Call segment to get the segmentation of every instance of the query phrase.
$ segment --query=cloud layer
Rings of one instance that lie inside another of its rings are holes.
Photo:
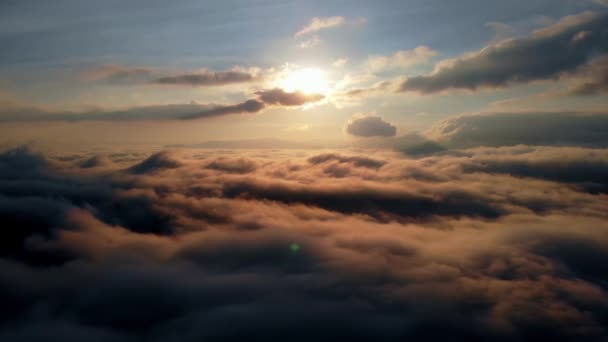
[[[606,183],[606,152],[594,149],[522,146],[503,148],[478,148],[414,160],[392,152],[245,151],[188,150],[147,154],[120,152],[73,155],[41,155],[24,148],[0,153],[0,218],[3,226],[0,253],[0,295],[4,309],[0,315],[1,340],[37,341],[51,337],[65,341],[168,341],[231,340],[246,336],[254,341],[288,337],[293,340],[377,339],[390,340],[465,340],[602,340],[608,336],[608,289],[605,282],[608,241],[607,194],[593,190]]]
[[[605,133],[608,129],[608,113],[541,112],[537,113],[517,112],[515,113],[489,113],[455,116],[439,122],[426,132],[427,136],[440,142],[457,147],[486,146],[506,146],[522,144],[535,145],[549,145],[603,147],[608,147],[608,137]]]

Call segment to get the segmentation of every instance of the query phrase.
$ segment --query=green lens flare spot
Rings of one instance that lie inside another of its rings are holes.
[[[301,248],[301,246],[300,245],[296,243],[292,243],[290,246],[290,250],[294,253],[297,253]]]

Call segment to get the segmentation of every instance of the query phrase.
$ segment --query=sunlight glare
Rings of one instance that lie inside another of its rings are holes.
[[[309,94],[320,94],[327,95],[331,89],[325,73],[321,70],[317,68],[305,68],[297,70],[287,70],[284,77],[278,80],[278,86],[288,92],[293,92],[298,91]]]

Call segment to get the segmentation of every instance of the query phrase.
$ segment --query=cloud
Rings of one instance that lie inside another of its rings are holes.
[[[397,131],[396,127],[388,122],[384,121],[381,117],[372,115],[360,116],[355,115],[346,125],[346,132],[351,135],[359,137],[376,137],[380,136],[385,137],[395,136]]]
[[[225,105],[219,106],[205,110],[195,114],[186,115],[181,117],[181,119],[196,119],[212,117],[235,114],[250,113],[255,113],[260,111],[264,109],[266,105],[262,102],[254,99],[251,99],[238,104],[232,105]]]
[[[463,164],[462,168],[464,172],[481,172],[499,174],[507,174],[519,177],[528,177],[573,184],[581,191],[585,191],[593,193],[608,193],[608,154],[607,150],[590,150],[579,148],[502,148],[505,153],[501,159],[491,155],[486,157],[482,153]]]
[[[200,86],[218,86],[230,84],[250,82],[256,80],[259,76],[253,72],[236,69],[238,70],[222,71],[214,71],[204,70],[194,73],[184,74],[172,76],[167,76],[159,78],[153,81],[158,84],[175,85]]]
[[[592,0],[594,3],[602,5],[608,6],[608,0]]]
[[[555,79],[584,65],[597,55],[608,52],[608,14],[587,12],[582,14],[565,17],[555,24],[536,31],[528,37],[505,40],[459,58],[439,62],[432,74],[412,77],[405,80],[401,85],[400,91],[414,91],[426,94],[452,89],[463,89],[474,90],[484,87],[496,88],[518,83],[526,83],[534,81]]]
[[[82,74],[83,79],[87,81],[97,81],[118,84],[122,84],[143,83],[148,82],[154,78],[159,72],[159,70],[148,67],[139,67],[116,65],[107,65],[87,71]]]
[[[336,59],[332,64],[333,67],[340,68],[344,66],[345,66],[348,61],[348,59],[344,58],[338,58],[340,59]]]
[[[298,45],[299,48],[305,49],[313,47],[318,45],[321,41],[319,37],[315,35],[309,39],[301,42]]]
[[[248,113],[255,113],[265,109],[267,105],[276,106],[287,106],[285,107],[300,106],[312,102],[317,102],[324,98],[324,95],[318,94],[306,94],[300,91],[292,92],[287,92],[279,88],[274,88],[255,92],[258,98],[249,100],[235,105],[218,106],[192,115],[181,116],[182,119],[195,119],[218,116],[233,114]]]
[[[122,109],[86,109],[78,111],[59,111],[46,108],[33,106],[16,102],[7,102],[0,110],[0,122],[69,121],[127,121],[150,120],[171,120],[204,118],[235,114],[256,113],[270,105],[292,107],[319,101],[325,97],[321,94],[306,94],[298,91],[294,92],[287,92],[278,88],[256,91],[257,99],[251,99],[232,105],[200,104],[193,102],[189,104],[176,104],[130,107]]]
[[[330,17],[314,17],[310,23],[303,27],[298,31],[294,34],[294,38],[323,30],[332,28],[340,26],[346,23],[346,19],[341,16],[334,16]]]
[[[146,159],[135,165],[130,168],[129,171],[136,174],[145,174],[168,169],[172,169],[180,167],[181,165],[180,161],[173,157],[171,153],[166,151],[161,151],[163,152],[156,153],[152,155]]]
[[[595,59],[575,72],[571,77],[576,80],[574,85],[568,91],[568,95],[585,96],[595,95],[608,92],[608,56]]]
[[[338,338],[404,340],[476,339],[509,341],[548,338],[552,340],[603,340],[607,335],[608,290],[603,279],[608,238],[604,196],[579,189],[580,169],[564,166],[587,160],[600,166],[606,151],[578,148],[518,146],[464,150],[458,155],[435,155],[415,160],[387,151],[233,151],[193,150],[176,152],[152,151],[133,160],[124,158],[124,153],[110,153],[108,167],[81,169],[79,157],[41,155],[24,148],[0,153],[0,219],[3,225],[0,253],[1,340],[17,340],[166,341],[234,340],[245,336],[255,341],[293,335],[294,340],[332,340]],[[542,175],[563,160],[559,177]],[[516,161],[529,164],[524,172],[510,165]]]
[[[197,150],[155,153],[126,162],[117,154],[106,155],[113,161],[106,169],[81,169],[79,159],[45,156],[24,148],[0,153],[0,218],[3,224],[0,254],[0,297],[4,306],[0,335],[3,340],[35,340],[46,339],[106,341],[231,340],[247,335],[251,339],[267,339],[299,331],[294,340],[323,340],[339,338],[401,340],[471,339],[505,341],[538,338],[600,340],[607,336],[608,292],[603,279],[608,238],[604,197],[571,186],[569,177],[543,178],[549,161],[602,160],[604,150],[522,146],[465,150],[459,155],[437,155],[415,160],[386,151],[320,153],[315,151],[224,151]],[[528,162],[529,171],[519,173],[495,166],[515,161]],[[133,174],[132,167],[147,163],[152,166]],[[561,168],[563,175],[580,173],[575,169]]]
[[[308,158],[308,162],[316,165],[334,161],[340,163],[351,163],[355,166],[360,167],[364,167],[368,168],[377,169],[381,167],[387,163],[381,160],[376,160],[376,159],[357,156],[344,156],[339,154],[333,153],[327,153],[318,155]]]
[[[222,71],[215,71],[204,69],[196,71],[178,74],[172,71],[155,68],[136,66],[108,65],[86,71],[82,74],[83,80],[90,81],[104,82],[116,84],[147,84],[151,83],[167,85],[180,85],[208,87],[251,82],[261,79],[260,68],[249,68],[235,67],[230,70]]]
[[[207,165],[206,167],[211,169],[228,172],[229,173],[235,173],[244,174],[252,172],[257,169],[257,165],[255,161],[245,158],[231,159],[233,158],[218,158]]]
[[[282,89],[278,88],[272,89],[259,91],[255,93],[258,96],[259,100],[269,105],[296,106],[300,106],[310,102],[316,102],[321,100],[325,97],[321,94],[307,94],[299,91],[291,92],[287,92]]]
[[[419,46],[411,50],[400,50],[389,56],[380,56],[378,55],[369,57],[367,63],[368,67],[373,71],[379,71],[392,68],[408,68],[415,65],[426,63],[433,57],[437,55],[437,52],[426,46]]]
[[[522,144],[533,145],[583,146],[602,147],[608,146],[608,138],[605,133],[608,128],[608,113],[565,113],[555,112],[521,113],[489,113],[469,115],[462,115],[446,119],[434,125],[426,134],[429,138],[457,147],[486,146],[505,146]]]

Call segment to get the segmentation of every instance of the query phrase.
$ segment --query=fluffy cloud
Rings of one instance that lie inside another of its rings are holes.
[[[475,90],[481,87],[501,87],[516,83],[522,83],[540,80],[555,79],[584,65],[595,56],[608,51],[608,14],[587,12],[579,15],[569,16],[550,26],[536,31],[528,37],[505,40],[459,58],[440,62],[432,74],[408,78],[401,85],[401,91],[414,91],[422,93],[433,93],[454,88]]]
[[[368,115],[362,116],[356,115],[348,122],[345,129],[348,134],[359,137],[378,137],[376,136],[388,137],[396,135],[396,127],[378,116],[372,115]]]
[[[543,338],[601,340],[608,336],[608,289],[605,284],[608,232],[605,195],[586,191],[579,183],[598,182],[603,178],[579,179],[576,161],[605,162],[604,151],[576,148],[518,146],[467,150],[415,160],[390,152],[352,152],[276,151],[225,152],[206,150],[155,153],[147,157],[112,152],[99,157],[110,161],[82,168],[82,163],[97,156],[86,153],[80,156],[43,156],[22,148],[0,154],[0,216],[3,226],[0,253],[0,295],[5,309],[0,314],[0,339],[25,341],[47,339],[106,341],[233,339],[245,335],[254,340],[291,336],[296,340],[348,338],[397,340],[410,339],[442,339],[515,340]],[[552,165],[563,165],[552,175],[545,177]],[[527,164],[527,169],[512,165],[517,162]]]

